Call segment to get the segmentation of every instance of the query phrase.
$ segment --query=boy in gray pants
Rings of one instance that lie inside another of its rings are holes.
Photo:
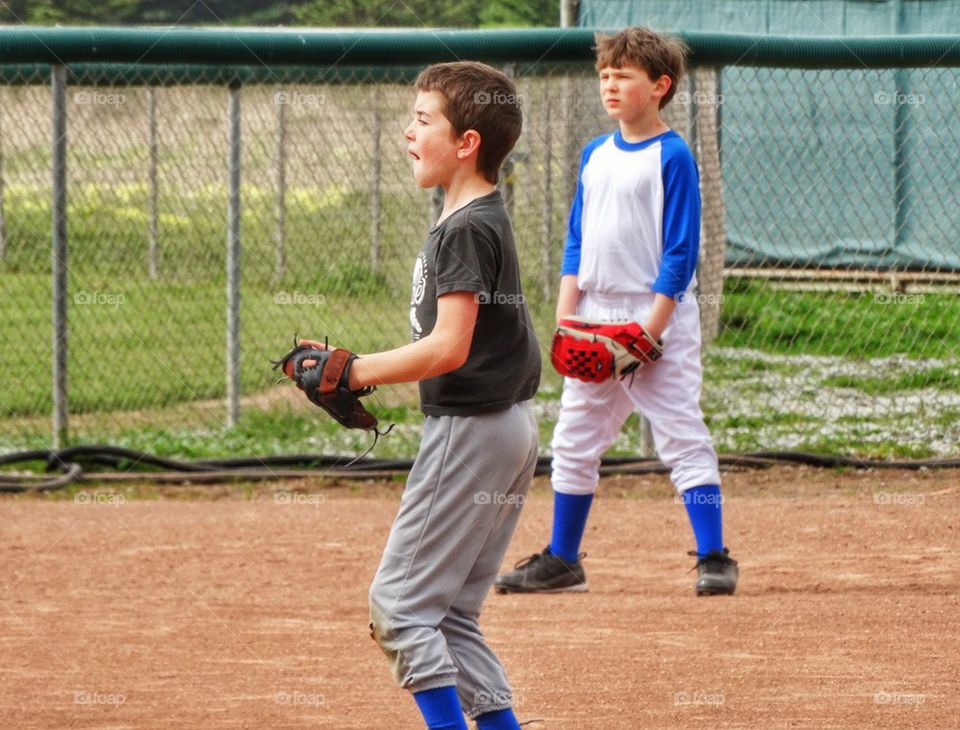
[[[538,457],[538,430],[528,402],[538,389],[541,368],[539,349],[523,295],[511,223],[495,185],[500,167],[521,133],[522,117],[516,88],[504,74],[482,63],[460,62],[430,66],[418,76],[414,116],[405,133],[416,181],[422,188],[443,187],[444,207],[414,264],[410,319],[413,343],[396,349],[364,356],[351,364],[349,387],[419,381],[424,423],[421,444],[369,594],[372,635],[389,659],[396,682],[412,692],[430,730],[467,730],[464,714],[476,721],[479,730],[519,729],[512,707],[511,690],[502,665],[484,640],[478,625],[479,613],[510,543]]]

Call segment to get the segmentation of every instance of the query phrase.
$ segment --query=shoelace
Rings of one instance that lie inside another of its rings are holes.
[[[514,568],[519,569],[523,568],[531,564],[537,560],[543,557],[543,553],[536,553],[515,563]]]
[[[692,572],[697,569],[700,565],[710,561],[715,561],[725,565],[726,564],[731,563],[736,564],[736,561],[729,557],[727,554],[718,552],[713,552],[706,555],[702,555],[695,551],[688,551],[686,555],[699,558],[693,568],[687,572]]]
[[[537,560],[546,557],[543,552],[534,554],[515,563],[514,569],[521,569],[531,564]],[[584,552],[578,553],[577,560],[573,563],[569,563],[561,558],[550,553],[551,556],[560,560],[569,565],[571,565],[585,558],[587,554]]]

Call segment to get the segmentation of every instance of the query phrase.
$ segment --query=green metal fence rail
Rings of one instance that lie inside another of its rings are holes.
[[[359,76],[386,83],[412,82],[424,65],[386,65],[374,70],[367,66],[347,65],[325,66],[209,65],[173,63],[163,64],[95,63],[71,63],[66,67],[68,83],[72,85],[101,86],[150,86],[161,87],[197,85],[312,83],[317,84],[355,83]],[[0,65],[0,84],[10,86],[31,86],[49,83],[50,64]]]
[[[548,344],[567,213],[582,145],[613,128],[598,99],[590,29],[485,31],[310,31],[13,27],[0,30],[0,452],[93,441],[186,456],[321,452],[356,454],[368,445],[364,435],[338,430],[287,387],[275,387],[267,358],[286,349],[294,331],[371,352],[406,342],[411,265],[441,199],[412,182],[403,137],[412,104],[411,80],[426,63],[470,57],[497,65],[515,78],[525,112],[525,130],[502,175],[501,187],[517,231],[526,294],[543,348]],[[684,33],[692,51],[690,72],[666,112],[667,122],[688,139],[700,165],[704,210],[698,296],[705,344],[704,409],[720,450],[799,449],[871,457],[956,455],[960,434],[960,371],[955,333],[960,314],[959,136],[960,37],[810,38]],[[379,390],[371,406],[398,427],[377,445],[377,456],[413,456],[420,426],[413,386]],[[536,404],[547,449],[561,382],[548,368]],[[636,454],[640,438],[632,420],[614,447],[614,454]]]
[[[266,66],[412,65],[469,58],[495,63],[521,62],[546,63],[593,60],[594,29],[534,29],[483,31],[373,30],[244,30],[14,27],[0,29],[0,64],[196,64]],[[679,33],[692,49],[692,62],[697,65],[734,65],[788,68],[837,68],[954,67],[960,65],[960,52],[956,36],[852,37],[835,38],[693,32]]]

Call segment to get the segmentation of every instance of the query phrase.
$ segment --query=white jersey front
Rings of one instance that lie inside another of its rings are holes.
[[[593,139],[583,151],[576,195],[571,208],[562,274],[576,274],[580,290],[622,294],[660,293],[677,298],[695,284],[694,274],[699,251],[700,211],[699,177],[693,156],[683,139],[672,130],[639,143],[627,143],[618,132]]]

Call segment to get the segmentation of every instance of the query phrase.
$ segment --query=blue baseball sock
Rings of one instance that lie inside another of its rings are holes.
[[[478,730],[519,730],[520,726],[516,717],[511,708],[506,708],[501,710],[491,712],[480,715],[475,718]]]
[[[593,499],[593,494],[583,495],[576,495],[566,494],[554,491],[554,510],[552,535],[550,545],[551,553],[569,562],[575,562],[578,558],[580,545],[585,529],[587,519]]]
[[[713,551],[723,551],[724,547],[722,528],[721,492],[719,485],[704,485],[686,490],[681,494],[681,498],[686,508],[696,540],[698,554],[703,556]]]
[[[423,716],[428,730],[469,730],[463,714],[455,686],[446,686],[414,693],[413,696]]]

